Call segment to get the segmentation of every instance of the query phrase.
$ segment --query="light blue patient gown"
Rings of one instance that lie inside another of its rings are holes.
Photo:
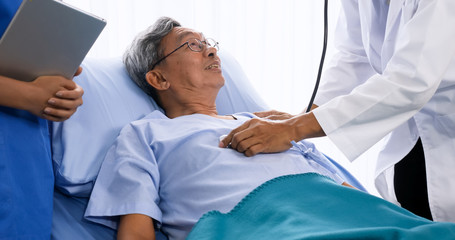
[[[39,118],[25,111],[0,106],[0,239],[50,239],[52,215],[53,173],[50,149],[50,141],[47,121]],[[0,35],[2,35],[22,1],[18,0],[0,0]]]
[[[238,120],[226,120],[200,114],[188,115],[170,119],[160,112],[155,111],[144,118],[125,127],[112,147],[108,152],[101,168],[86,211],[86,217],[90,220],[115,228],[117,216],[132,213],[139,213],[150,216],[161,224],[161,230],[168,235],[170,239],[184,239],[198,219],[205,213],[212,210],[227,212],[252,190],[268,180],[284,175],[314,172],[332,179],[339,185],[346,180],[340,170],[319,152],[308,142],[298,142],[288,151],[272,154],[261,154],[251,157],[246,157],[241,153],[229,148],[218,148],[220,136],[227,134],[233,129],[252,117],[252,113],[235,114]]]

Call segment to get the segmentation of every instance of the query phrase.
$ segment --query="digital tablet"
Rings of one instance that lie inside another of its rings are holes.
[[[24,81],[31,81],[42,75],[60,75],[68,78],[72,78],[81,63],[105,26],[106,21],[89,13],[80,10],[61,1],[55,0],[23,0],[22,3],[8,27],[0,40],[0,75]]]

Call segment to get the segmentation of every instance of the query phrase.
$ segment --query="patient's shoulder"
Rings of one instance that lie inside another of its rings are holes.
[[[137,120],[137,121],[153,119],[169,119],[162,111],[158,110],[154,110],[154,111],[148,114],[141,119]]]
[[[139,125],[144,124],[150,122],[154,120],[169,120],[169,119],[162,111],[158,110],[157,110],[152,111],[152,112],[137,120],[132,121],[130,124],[135,125]]]
[[[142,118],[131,122],[123,127],[120,133],[120,136],[132,131],[139,133],[145,132],[145,128],[149,128],[149,127],[154,125],[154,123],[160,125],[162,121],[165,121],[170,120],[164,113],[159,110],[154,110],[154,111],[146,115]]]

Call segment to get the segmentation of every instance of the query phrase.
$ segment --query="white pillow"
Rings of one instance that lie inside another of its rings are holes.
[[[90,193],[102,162],[107,151],[114,141],[123,126],[130,122],[141,118],[155,109],[159,109],[154,101],[139,89],[128,76],[125,68],[119,57],[110,59],[85,59],[82,65],[83,73],[74,79],[84,90],[84,103],[70,119],[62,123],[53,122],[52,144],[54,168],[56,181],[56,187],[65,193],[73,196],[88,197]],[[216,101],[219,114],[228,114],[246,111],[252,112],[266,109],[266,105],[252,87],[239,64],[232,56],[225,52],[219,52],[222,63],[222,68],[225,79],[225,86],[221,89]]]

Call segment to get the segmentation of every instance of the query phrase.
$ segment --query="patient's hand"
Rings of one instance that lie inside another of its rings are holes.
[[[274,110],[267,110],[269,111],[255,112],[254,113],[255,115],[261,118],[264,118],[272,120],[283,120],[288,119],[293,117],[295,116],[288,113],[278,111]]]

